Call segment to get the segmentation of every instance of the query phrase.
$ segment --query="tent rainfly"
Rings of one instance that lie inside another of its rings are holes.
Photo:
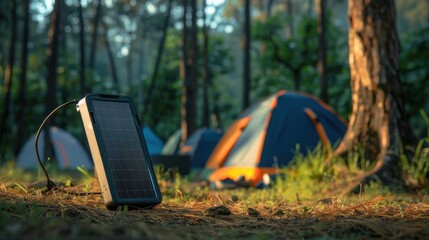
[[[206,171],[214,171],[209,178],[211,182],[229,179],[235,181],[243,177],[254,186],[261,182],[264,174],[274,174],[278,172],[277,168],[286,166],[296,154],[297,144],[302,155],[313,149],[321,142],[325,145],[338,143],[342,138],[347,128],[346,122],[336,115],[334,111],[326,104],[311,95],[293,92],[279,91],[279,92],[256,104],[244,111],[225,133],[217,145],[206,164]]]

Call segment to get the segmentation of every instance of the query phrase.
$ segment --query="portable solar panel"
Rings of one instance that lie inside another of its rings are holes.
[[[80,112],[91,153],[94,163],[95,171],[99,181],[104,201],[108,209],[115,209],[121,205],[126,205],[134,207],[148,207],[160,203],[162,198],[161,195],[138,117],[133,102],[129,97],[116,95],[90,94],[78,102],[76,111]]]

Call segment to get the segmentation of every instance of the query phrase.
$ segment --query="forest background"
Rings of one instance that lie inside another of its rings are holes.
[[[191,131],[201,127],[212,127],[225,129],[245,107],[281,89],[306,92],[319,96],[347,120],[351,110],[350,77],[348,58],[348,25],[346,1],[327,1],[324,11],[326,15],[325,43],[326,53],[326,84],[322,84],[317,65],[319,48],[318,19],[320,13],[314,1],[250,1],[249,25],[246,26],[245,1],[235,0],[224,1],[206,0],[183,8],[183,1],[163,0],[138,1],[134,0],[70,0],[60,1],[32,0],[0,1],[0,76],[4,76],[0,90],[0,105],[2,109],[0,140],[0,162],[13,159],[26,139],[36,131],[45,116],[56,106],[71,99],[79,99],[91,92],[129,95],[134,99],[143,123],[149,125],[164,141],[180,127],[183,90],[183,75],[186,67],[182,60],[183,55],[190,54],[196,63],[191,62],[191,76],[195,81],[195,91],[189,99],[195,103]],[[429,55],[429,4],[427,0],[396,0],[397,30],[400,41],[399,71],[405,99],[405,105],[414,134],[419,137],[427,136],[427,127],[421,113],[429,113],[429,103],[426,99],[429,94],[429,71],[427,59]],[[73,108],[57,114],[54,124],[66,129],[83,140],[83,129],[78,115]],[[184,35],[183,28],[186,24],[189,33]],[[192,13],[197,17],[190,20]]]

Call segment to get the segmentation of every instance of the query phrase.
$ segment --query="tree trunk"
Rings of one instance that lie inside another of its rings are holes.
[[[18,99],[18,111],[17,115],[18,125],[18,130],[15,143],[15,155],[17,155],[21,147],[25,140],[26,134],[25,130],[26,128],[26,107],[27,109],[26,96],[27,82],[26,78],[27,74],[28,52],[29,28],[30,16],[30,3],[29,5],[30,0],[24,0],[24,18],[22,46],[21,57],[21,61],[20,66],[21,64],[20,78],[19,82],[20,82],[19,88]]]
[[[192,26],[189,26],[188,22],[187,13],[189,12],[188,5],[189,5],[187,0],[183,0],[184,13],[183,17],[182,44],[183,52],[181,66],[181,76],[184,82],[182,89],[182,96],[181,119],[181,143],[182,145],[194,130],[195,132],[195,96],[196,84],[194,76],[194,72],[192,72],[193,63],[193,59],[196,55],[191,52],[194,45],[193,41],[194,37],[191,35],[196,34],[196,29],[192,30]],[[191,0],[191,7],[195,6],[195,0]],[[194,9],[191,12],[191,17],[194,17]],[[191,25],[194,23],[194,20],[191,19]]]
[[[64,0],[60,4],[61,9],[59,10],[61,13],[59,16],[59,22],[58,41],[59,47],[58,45],[57,61],[60,61],[61,56],[68,57],[67,40],[67,34],[65,30],[65,26],[67,25],[67,15],[69,11],[68,8],[69,8],[67,4],[64,4]],[[71,86],[66,82],[62,81],[58,81],[57,96],[59,92],[61,97],[60,99],[59,99],[61,103],[66,102],[70,99],[69,95],[72,90],[74,94],[79,94],[79,86]],[[56,118],[56,126],[63,128],[63,129],[67,127],[68,123],[65,113],[59,113],[60,117]],[[67,80],[67,75],[68,75],[67,71],[63,73]],[[61,62],[58,63],[61,64]]]
[[[97,8],[96,9],[96,13],[94,19],[93,30],[91,40],[90,56],[89,61],[89,68],[92,70],[90,71],[95,71],[95,63],[97,43],[98,34],[99,24],[101,17],[101,13],[102,9],[101,0],[98,0]]]
[[[152,75],[149,86],[147,90],[147,96],[144,102],[143,107],[144,109],[143,113],[143,117],[147,116],[148,110],[148,106],[153,106],[152,99],[155,90],[155,86],[158,75],[160,65],[165,46],[166,37],[167,37],[168,28],[170,20],[171,10],[172,4],[172,0],[169,0],[168,4],[167,13],[166,18],[165,16],[164,24],[162,32],[162,35],[159,43],[157,57],[156,57],[154,69]]]
[[[210,78],[208,54],[209,40],[208,35],[208,31],[206,23],[206,4],[207,0],[203,0],[203,17],[202,15],[203,23],[203,49],[202,54],[203,66],[202,70],[203,86],[203,111],[202,126],[205,127],[210,127],[210,118],[209,103],[208,90],[210,86]]]
[[[6,126],[8,122],[10,114],[11,94],[12,83],[13,73],[13,69],[15,58],[15,50],[16,36],[17,14],[17,7],[16,1],[12,1],[12,17],[12,24],[10,29],[11,33],[10,44],[8,58],[8,62],[5,69],[4,76],[4,95],[5,93],[3,112],[1,117],[0,134],[0,144],[3,143],[3,138],[7,135],[6,133],[12,134],[11,128]]]
[[[244,33],[243,37],[244,43],[243,71],[243,109],[246,109],[250,104],[250,92],[251,86],[250,81],[250,39],[251,35],[250,28],[250,0],[245,0],[245,8],[244,13],[245,17],[244,28]]]
[[[183,24],[182,33],[182,56],[180,64],[180,77],[183,82],[181,90],[181,141],[181,145],[186,141],[188,134],[187,111],[188,102],[187,101],[187,86],[189,83],[189,73],[187,60],[188,54],[187,55],[188,39],[188,33],[189,31],[187,25],[187,19],[188,5],[187,0],[182,0],[183,7],[182,26]]]
[[[374,0],[363,1],[359,0],[349,0],[348,11],[350,24],[349,35],[349,60],[351,76],[352,108],[348,129],[336,152],[338,154],[350,151],[359,144],[363,144],[365,151],[365,158],[376,163],[373,169],[361,175],[360,178],[364,178],[377,172],[382,169],[379,174],[382,179],[390,182],[398,178],[399,157],[401,144],[405,145],[415,143],[415,138],[412,134],[404,109],[403,100],[398,71],[398,48],[399,44],[395,26],[395,9],[393,0],[380,1]],[[351,186],[343,191],[351,190]]]
[[[300,68],[295,68],[291,69],[294,77],[293,78],[294,86],[294,90],[296,91],[300,91],[301,87],[301,71],[302,67],[298,67]]]
[[[113,84],[113,88],[119,93],[121,92],[120,84],[117,76],[117,72],[116,65],[109,41],[108,36],[108,28],[106,23],[104,22],[102,22],[104,30],[104,42],[107,53],[109,64],[109,65],[111,72]]]
[[[143,20],[143,17],[142,20],[140,20],[139,28],[137,29],[140,29],[139,33],[141,38],[139,42],[139,48],[138,53],[139,57],[138,64],[137,73],[139,81],[143,79],[143,77],[146,73],[145,54],[145,46],[146,32],[145,30],[146,24]],[[145,16],[147,13],[146,8],[144,8],[143,11],[142,16]]]
[[[3,69],[5,69],[5,55],[6,51],[7,40],[3,38],[0,38],[0,67]],[[0,14],[0,29],[7,29],[7,21],[4,21],[8,18],[6,18],[3,13],[1,16]],[[3,9],[7,9],[10,3],[10,1],[0,1],[0,8]]]
[[[86,67],[85,60],[85,44],[84,40],[85,36],[85,31],[83,17],[83,10],[81,2],[81,0],[78,0],[79,4],[78,9],[79,14],[80,32],[79,36],[80,46],[80,93],[82,97],[85,95],[86,91],[86,74],[85,65]]]
[[[275,0],[268,0],[266,10],[266,15],[268,19],[271,15],[272,9],[272,8],[274,1]]]
[[[126,59],[126,76],[128,92],[131,92],[133,79],[133,55],[134,47],[133,40],[130,41],[129,53]],[[130,39],[132,39],[132,34],[130,31],[129,35]]]
[[[327,76],[326,57],[326,18],[325,14],[326,10],[326,0],[317,0],[317,10],[318,26],[317,28],[319,44],[318,51],[318,61],[317,65],[320,81],[320,97],[324,102],[328,103],[328,80]]]
[[[197,88],[198,68],[199,70],[198,63],[198,53],[197,34],[198,30],[197,21],[197,0],[191,0],[191,23],[190,36],[191,36],[190,43],[189,53],[190,75],[190,91],[187,91],[188,95],[187,97],[190,104],[189,106],[188,113],[189,113],[187,118],[188,126],[188,138],[196,129],[196,102]]]
[[[289,20],[288,29],[287,27],[288,37],[292,38],[294,34],[294,24],[293,11],[292,0],[287,0],[287,11]],[[314,0],[309,0],[312,1]]]
[[[50,25],[48,34],[49,39],[48,62],[48,73],[46,81],[47,90],[45,96],[45,117],[56,107],[56,98],[57,86],[56,79],[57,75],[58,53],[59,28],[61,16],[61,0],[55,0],[54,4],[54,8],[51,14]],[[44,138],[45,142],[45,152],[44,159],[49,156],[53,156],[53,151],[49,128],[53,125],[53,121],[51,119],[51,123],[47,123],[45,130]]]

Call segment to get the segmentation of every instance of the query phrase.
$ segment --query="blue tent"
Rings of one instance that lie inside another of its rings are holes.
[[[216,170],[210,177],[210,181],[223,180],[229,178],[235,180],[243,176],[254,185],[260,182],[264,174],[273,174],[278,171],[277,167],[286,167],[296,154],[296,146],[300,146],[299,151],[304,154],[313,149],[321,142],[327,145],[337,143],[341,140],[347,129],[346,122],[336,115],[332,108],[315,97],[307,94],[283,91],[279,92],[252,106],[242,113],[227,131],[217,145],[206,164],[206,169]]]
[[[185,143],[180,149],[179,154],[186,155],[190,156],[191,160],[191,168],[204,168],[206,163],[212,152],[215,147],[223,135],[222,131],[214,129],[208,128],[201,128],[192,134]]]
[[[147,126],[145,125],[143,128],[143,135],[144,135],[148,150],[150,155],[154,155],[161,154],[161,152],[164,146],[164,142]]]

